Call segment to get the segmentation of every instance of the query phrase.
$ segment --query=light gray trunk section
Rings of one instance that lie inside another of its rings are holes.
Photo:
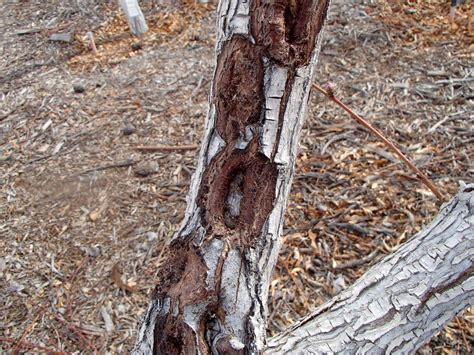
[[[437,217],[426,227],[392,254],[377,264],[353,285],[289,329],[270,340],[266,353],[270,354],[279,353],[331,353],[368,354],[411,353],[424,344],[451,319],[474,302],[474,184],[462,186],[461,190],[454,199],[443,207]]]

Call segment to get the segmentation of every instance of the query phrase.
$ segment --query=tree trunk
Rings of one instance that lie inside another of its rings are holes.
[[[266,350],[265,338],[268,288],[281,244],[282,221],[293,174],[299,133],[302,125],[329,0],[221,0],[218,11],[217,62],[206,129],[198,163],[191,185],[185,219],[181,229],[170,243],[169,262],[162,272],[138,333],[134,354],[225,354],[229,353],[256,354]],[[329,352],[336,349],[374,349],[415,347],[424,341],[449,318],[468,304],[472,297],[472,259],[469,254],[473,242],[474,194],[465,189],[458,201],[443,210],[441,219],[360,281],[300,324],[271,341],[268,352],[304,352],[306,348],[318,352]],[[454,302],[447,306],[445,299]]]
[[[298,138],[303,120],[311,84],[313,69],[317,57],[322,26],[325,19],[329,0],[253,0],[222,0],[218,10],[217,62],[205,135],[197,168],[192,181],[185,220],[182,227],[170,244],[170,261],[162,272],[144,321],[139,331],[136,353],[257,353],[265,347],[265,341],[268,287],[281,245],[280,235],[284,212],[293,174]]]
[[[458,195],[442,209],[435,220],[393,254],[388,256],[370,270],[353,285],[289,329],[270,340],[267,352],[271,354],[276,353],[335,353],[339,352],[371,354],[411,353],[429,340],[434,333],[438,331],[459,312],[473,304],[474,294],[474,184],[463,187]]]

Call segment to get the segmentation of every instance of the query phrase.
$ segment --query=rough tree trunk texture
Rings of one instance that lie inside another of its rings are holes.
[[[386,258],[371,269],[352,286],[318,309],[301,321],[269,341],[268,353],[313,353],[317,354],[328,353],[387,354],[395,353],[404,354],[411,353],[425,343],[450,320],[457,314],[474,303],[474,184],[461,187],[461,192],[448,204],[444,206],[434,221],[394,253]]]
[[[160,278],[138,332],[134,354],[251,354],[288,352],[305,353],[312,345],[315,353],[350,350],[364,352],[370,345],[376,353],[385,348],[417,347],[451,317],[472,301],[472,260],[474,212],[473,187],[465,188],[464,194],[443,210],[437,221],[360,281],[297,326],[271,341],[268,349],[265,340],[268,288],[281,244],[282,221],[293,174],[299,134],[302,124],[329,0],[221,0],[218,11],[217,62],[205,135],[196,171],[191,184],[185,219],[181,229],[170,243],[169,261],[160,274]]]
[[[282,221],[293,174],[299,133],[302,125],[329,0],[222,0],[219,5],[218,16],[217,62],[205,135],[198,164],[191,185],[185,219],[182,227],[170,244],[169,262],[161,274],[143,323],[140,328],[135,353],[179,354],[240,353],[259,353],[265,346],[268,286],[281,244]]]
[[[148,31],[148,27],[144,16],[141,10],[137,0],[119,0],[119,3],[125,14],[127,18],[129,25],[131,33],[137,36],[144,34]]]

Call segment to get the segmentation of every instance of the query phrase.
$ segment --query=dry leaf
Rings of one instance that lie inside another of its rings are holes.
[[[112,278],[115,284],[120,288],[127,291],[132,292],[136,292],[137,290],[136,288],[129,285],[122,281],[120,268],[119,268],[118,264],[114,264],[112,268]]]
[[[93,222],[95,222],[100,216],[100,211],[96,210],[92,212],[89,215],[89,219]]]

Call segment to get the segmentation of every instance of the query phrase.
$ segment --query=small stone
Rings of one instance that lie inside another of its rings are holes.
[[[94,258],[101,255],[102,253],[100,246],[91,246],[89,247],[80,247],[80,248],[87,256],[94,257]]]
[[[75,93],[84,93],[85,91],[85,87],[81,84],[73,84],[73,89]]]
[[[131,44],[131,48],[135,51],[138,51],[142,49],[142,44],[140,42],[136,42]]]
[[[130,123],[128,123],[123,127],[122,131],[123,135],[127,135],[125,136],[132,135],[134,132],[135,134],[136,129],[134,125]]]
[[[155,162],[144,162],[139,164],[138,164],[135,169],[135,174],[142,177],[146,177],[150,175],[154,174],[158,172],[158,164]]]

